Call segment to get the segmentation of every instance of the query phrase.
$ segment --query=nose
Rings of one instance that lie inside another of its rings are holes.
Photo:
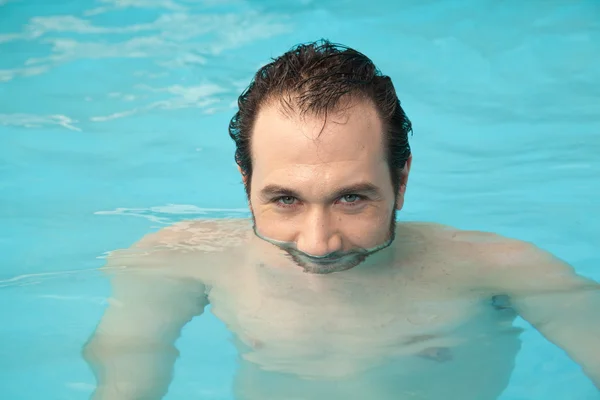
[[[305,220],[301,227],[296,245],[298,250],[306,254],[316,257],[323,257],[335,252],[342,250],[342,239],[335,225],[325,210],[314,210],[308,215],[306,215]]]

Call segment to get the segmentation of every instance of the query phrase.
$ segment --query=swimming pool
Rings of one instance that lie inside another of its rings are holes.
[[[463,228],[488,230],[533,242],[571,263],[583,275],[599,280],[600,206],[600,103],[600,5],[595,1],[383,1],[368,4],[356,1],[139,0],[53,1],[0,0],[0,221],[3,227],[0,237],[0,396],[4,399],[84,399],[93,391],[94,379],[79,352],[98,322],[110,291],[108,283],[97,271],[107,251],[128,246],[146,233],[184,218],[247,216],[245,196],[233,158],[234,146],[225,132],[238,95],[258,67],[295,44],[323,37],[364,50],[393,81],[416,131],[412,141],[414,160],[406,205],[399,218],[440,222]],[[178,344],[182,354],[167,399],[232,399],[231,380],[236,367],[236,352],[222,323],[208,312],[187,326]],[[541,399],[597,399],[599,394],[575,364],[524,323],[523,349],[502,400]]]

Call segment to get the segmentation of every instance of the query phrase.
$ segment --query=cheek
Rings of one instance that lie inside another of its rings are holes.
[[[339,231],[345,236],[347,240],[353,243],[353,245],[366,248],[378,245],[383,241],[387,239],[389,232],[391,214],[383,210],[378,210],[378,212],[359,216],[354,215],[341,217],[339,221]]]
[[[271,206],[259,206],[252,209],[256,228],[259,234],[268,238],[280,241],[293,241],[296,233],[301,228],[299,222],[302,219],[300,215],[293,216],[289,214],[278,212]]]

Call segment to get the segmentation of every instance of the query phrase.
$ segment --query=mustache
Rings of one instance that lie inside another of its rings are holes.
[[[315,264],[325,264],[337,261],[349,256],[367,256],[386,248],[389,247],[395,238],[395,230],[391,230],[389,238],[383,243],[371,249],[355,249],[347,252],[339,251],[332,252],[325,255],[319,256],[313,255],[302,251],[298,249],[296,243],[276,240],[265,237],[258,232],[255,223],[253,229],[256,236],[278,247],[288,253],[288,256],[297,257],[301,257]]]
[[[283,250],[287,252],[291,255],[297,257],[301,257],[306,260],[312,263],[319,264],[325,264],[341,260],[345,257],[350,256],[355,256],[367,254],[369,250],[359,249],[348,252],[334,252],[321,256],[317,256],[298,250],[294,244],[289,245],[284,247],[278,246]]]

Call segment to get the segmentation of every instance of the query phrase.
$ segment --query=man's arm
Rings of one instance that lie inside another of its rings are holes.
[[[103,269],[111,275],[113,293],[108,306],[95,332],[83,349],[83,356],[91,367],[97,380],[97,388],[92,397],[93,400],[160,399],[165,395],[172,378],[172,372],[178,352],[174,344],[183,326],[195,316],[201,314],[207,303],[204,285],[198,280],[187,277],[179,271],[177,252],[160,247],[177,238],[174,231],[168,228],[142,240],[131,249],[117,252],[112,255]]]
[[[576,274],[572,267],[549,254],[533,246],[525,244],[518,244],[505,253],[498,274],[492,274],[497,280],[497,288],[510,296],[512,305],[518,313],[538,330],[550,341],[560,347],[576,362],[581,366],[586,374],[600,390],[600,284]]]

